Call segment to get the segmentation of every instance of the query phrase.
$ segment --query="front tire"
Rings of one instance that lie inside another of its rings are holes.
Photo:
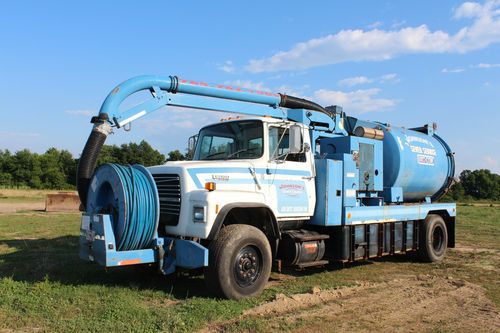
[[[421,259],[427,262],[439,262],[444,259],[447,249],[448,237],[446,225],[442,217],[434,214],[429,214],[424,221],[421,229],[421,233],[419,250]]]
[[[209,247],[209,265],[205,270],[205,281],[210,291],[222,297],[237,300],[246,297],[258,296],[263,290],[270,276],[272,259],[270,244],[263,232],[255,227],[248,225],[234,224],[221,229],[216,239],[212,241]]]

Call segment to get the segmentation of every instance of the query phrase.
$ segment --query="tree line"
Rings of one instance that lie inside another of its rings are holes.
[[[76,176],[78,161],[69,151],[51,148],[42,154],[32,153],[28,149],[20,150],[13,154],[8,150],[0,150],[0,187],[18,187],[37,189],[74,189],[76,185]],[[130,164],[141,164],[145,166],[149,166],[162,164],[166,161],[174,161],[190,159],[190,152],[184,154],[178,150],[171,151],[166,156],[155,149],[143,139],[139,144],[133,143],[118,145],[104,145],[98,158],[97,164],[109,163]],[[500,201],[500,176],[485,169],[478,170],[465,170],[460,173],[457,181],[446,195],[446,199],[457,201],[471,199],[493,200]]]
[[[78,161],[69,151],[51,148],[42,154],[34,153],[26,149],[12,153],[8,150],[0,150],[0,186],[14,188],[49,189],[75,189],[76,185],[76,176]],[[162,164],[168,160],[183,160],[187,157],[178,150],[174,150],[166,156],[155,149],[148,143],[143,140],[139,144],[133,143],[118,145],[104,145],[98,158],[97,164],[109,163],[130,164],[141,164],[145,166],[149,166]]]
[[[478,170],[465,170],[461,172],[458,178],[458,181],[453,184],[446,196],[449,199],[456,201],[474,199],[500,201],[500,175],[493,173],[490,170],[484,169]]]

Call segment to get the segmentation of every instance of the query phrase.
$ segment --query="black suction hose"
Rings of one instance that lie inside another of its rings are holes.
[[[86,143],[81,156],[79,160],[77,172],[77,188],[81,204],[81,210],[85,210],[87,199],[87,194],[91,179],[93,175],[99,153],[107,137],[111,132],[111,126],[105,122],[107,115],[100,115],[97,119],[92,118],[95,124]]]
[[[291,109],[306,109],[321,112],[329,116],[330,117],[334,118],[334,114],[316,103],[309,100],[304,99],[284,94],[280,94],[281,98],[280,106],[285,107]]]

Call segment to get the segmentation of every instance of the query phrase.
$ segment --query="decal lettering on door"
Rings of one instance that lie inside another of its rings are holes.
[[[303,181],[276,180],[274,185],[276,189],[277,195],[277,206],[279,213],[307,213],[309,205],[308,202],[307,190]]]

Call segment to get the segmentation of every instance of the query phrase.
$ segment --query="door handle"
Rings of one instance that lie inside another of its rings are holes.
[[[304,176],[300,178],[307,180],[310,180],[314,178],[314,176]]]

